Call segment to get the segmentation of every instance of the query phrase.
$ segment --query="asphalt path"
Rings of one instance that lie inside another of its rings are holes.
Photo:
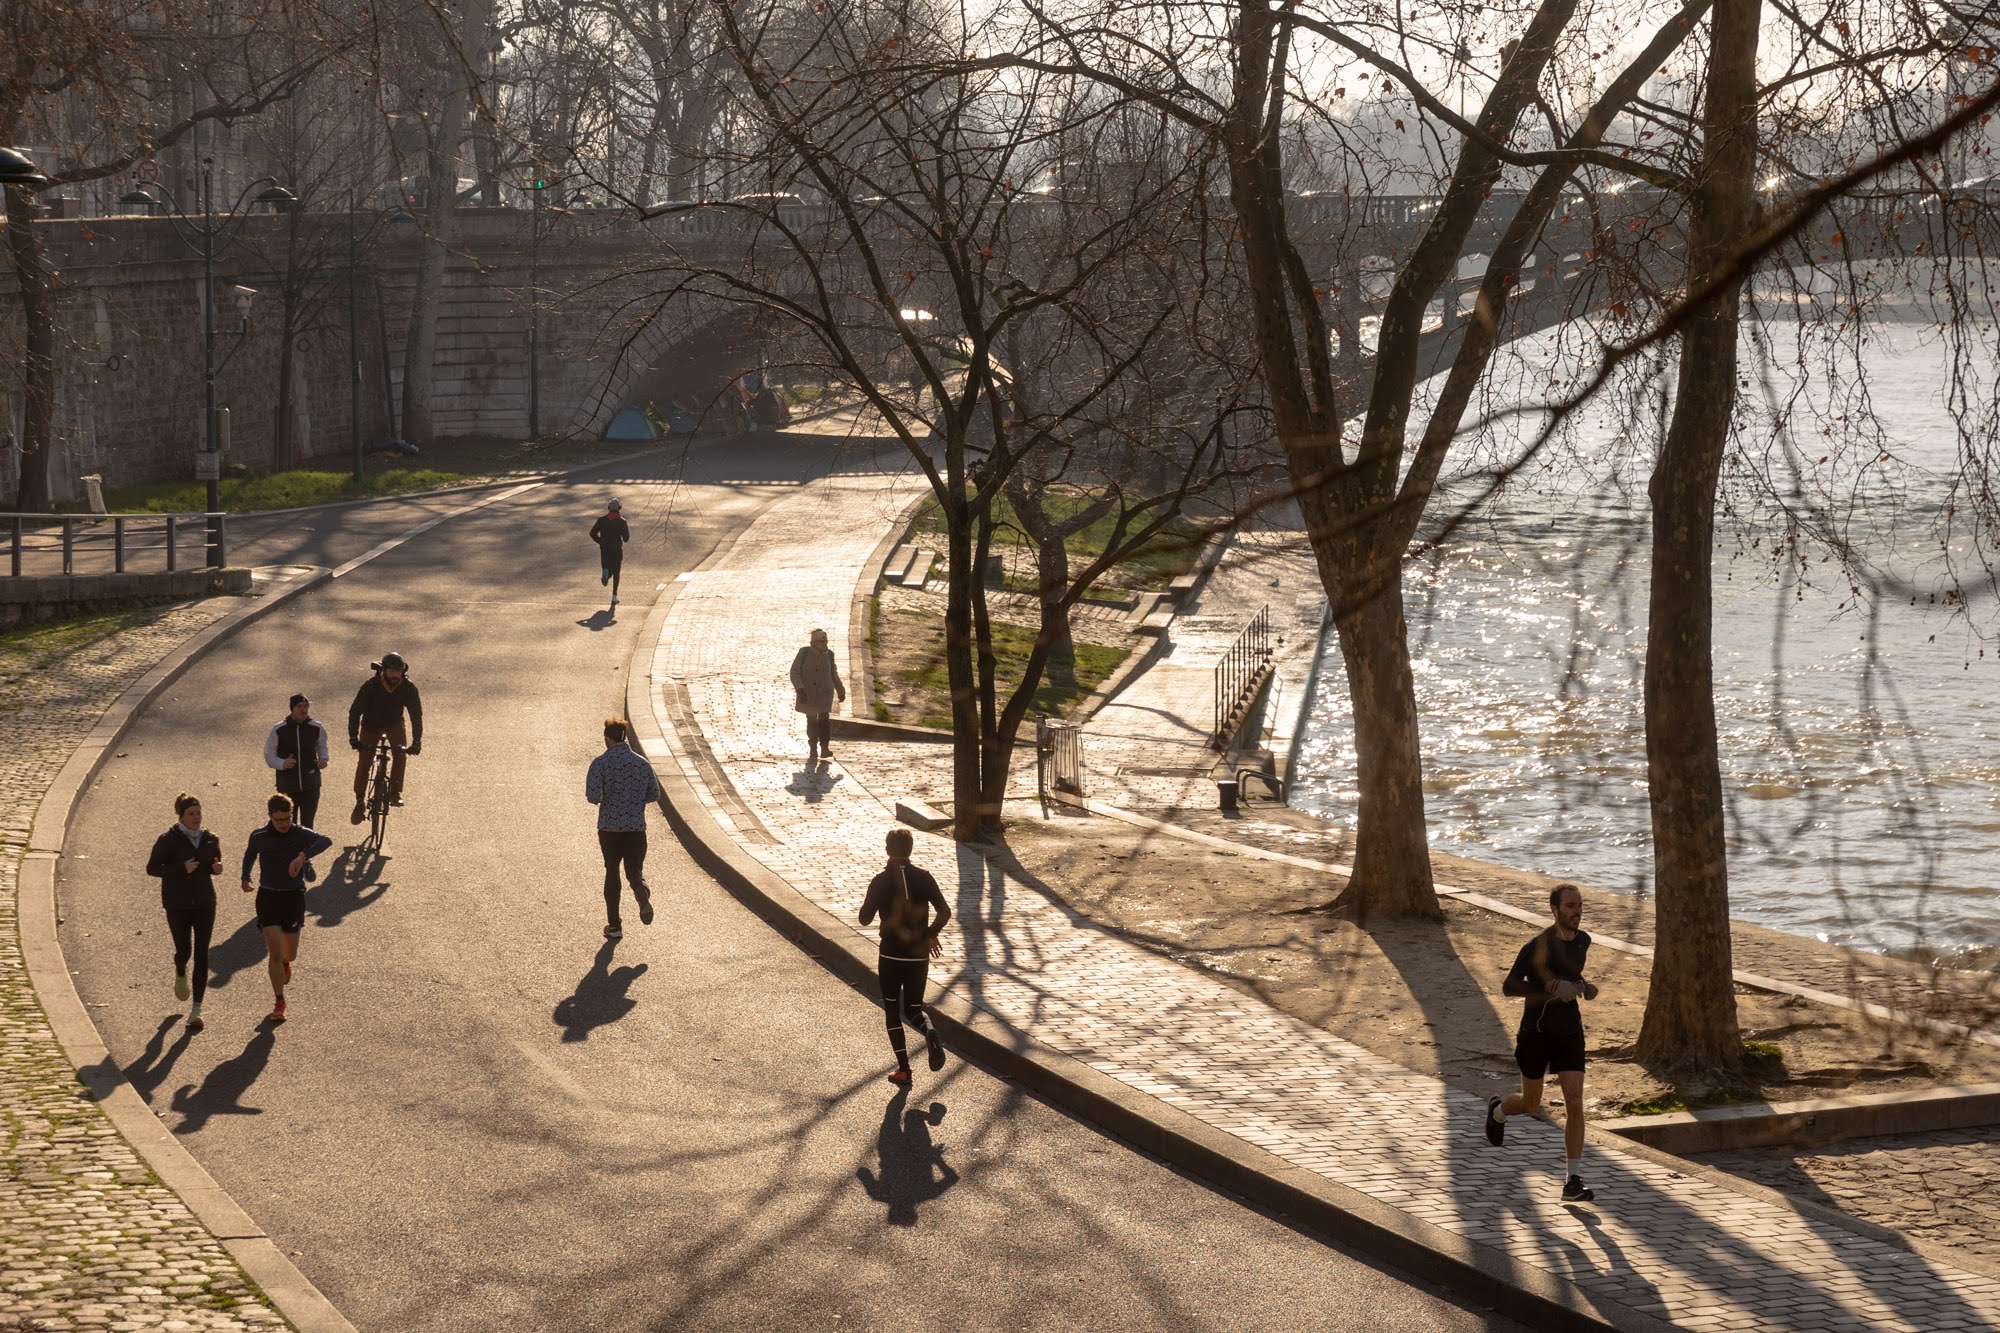
[[[1367,1329],[1454,1330],[1518,1328],[1217,1193],[959,1059],[895,1092],[878,1009],[797,952],[700,871],[656,821],[648,870],[660,916],[644,929],[628,904],[624,941],[605,943],[593,814],[581,792],[604,717],[621,711],[634,636],[660,590],[828,458],[827,442],[793,437],[780,445],[720,445],[541,487],[444,524],[235,634],[146,712],[82,803],[59,874],[62,941],[80,991],[120,1067],[186,1146],[360,1328]],[[380,857],[364,858],[346,818],[353,754],[337,747],[319,823],[336,841],[312,890],[287,1023],[275,1028],[249,897],[235,889],[237,858],[271,788],[260,741],[299,688],[337,736],[371,658],[392,648],[407,655],[426,704],[426,737]],[[197,792],[226,849],[205,1033],[189,1037],[172,996],[171,946],[144,859],[180,788]],[[257,521],[255,559],[331,564],[466,499],[450,498]],[[608,492],[620,495],[635,533],[619,616],[609,616],[585,532]]]

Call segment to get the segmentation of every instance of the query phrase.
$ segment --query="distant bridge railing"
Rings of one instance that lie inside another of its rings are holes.
[[[8,553],[7,572],[10,577],[175,571],[187,568],[222,568],[226,563],[226,516],[221,513],[137,514],[15,514],[5,516]]]

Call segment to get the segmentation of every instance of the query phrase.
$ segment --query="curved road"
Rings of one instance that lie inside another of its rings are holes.
[[[360,1328],[1309,1328],[1424,1331],[1515,1328],[1247,1208],[959,1061],[894,1096],[877,1011],[783,941],[697,869],[656,820],[649,864],[660,920],[605,944],[592,813],[580,791],[604,716],[623,711],[626,665],[657,587],[694,564],[829,455],[827,441],[790,436],[785,445],[703,447],[671,471],[658,461],[585,482],[554,482],[441,526],[236,634],[150,708],[82,803],[60,871],[61,938],[82,996],[127,1076],[203,1164]],[[407,654],[426,701],[427,737],[380,859],[361,860],[346,815],[351,753],[337,750],[319,823],[336,841],[311,894],[288,1024],[262,1026],[270,998],[248,899],[234,889],[236,859],[270,789],[260,739],[300,688],[338,737],[370,658],[392,647]],[[171,949],[144,858],[180,787],[198,792],[227,853],[205,1034],[187,1036],[171,993]],[[449,501],[394,510],[323,511],[238,525],[239,559],[343,560]],[[634,523],[623,616],[607,618],[584,531],[612,490]]]

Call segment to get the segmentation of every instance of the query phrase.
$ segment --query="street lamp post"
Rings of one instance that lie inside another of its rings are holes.
[[[539,278],[538,257],[541,202],[546,180],[538,177],[532,184],[529,311],[530,316],[528,348],[529,360],[528,434],[531,445],[540,440],[539,387]]]
[[[412,216],[402,205],[377,213],[365,232],[357,230],[357,193],[350,187],[348,206],[348,306],[350,381],[351,394],[350,417],[353,480],[358,489],[364,479],[364,455],[361,420],[363,378],[358,328],[359,323],[358,272],[360,247],[385,222],[411,220]],[[393,435],[395,426],[392,420],[390,427]]]
[[[249,329],[248,316],[256,290],[239,284],[231,289],[241,319],[232,347],[217,361],[214,307],[214,259],[217,237],[226,235],[248,215],[242,211],[253,190],[268,185],[257,201],[281,209],[296,199],[269,175],[247,184],[221,220],[215,219],[212,164],[205,162],[200,180],[198,203],[201,221],[197,227],[171,191],[153,183],[173,211],[168,215],[184,238],[197,237],[203,262],[202,309],[204,359],[205,455],[200,471],[205,484],[209,531],[208,558],[211,565],[221,564],[222,544],[216,539],[219,522],[220,428],[218,381],[221,373],[245,343]]]

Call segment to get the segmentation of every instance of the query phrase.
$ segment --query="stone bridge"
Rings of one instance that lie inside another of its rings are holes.
[[[765,262],[773,251],[739,210],[697,209],[643,221],[622,212],[546,211],[537,229],[524,209],[467,209],[449,263],[438,328],[434,417],[439,434],[525,436],[528,422],[530,318],[539,321],[541,421],[545,434],[598,434],[627,403],[707,395],[758,360],[763,338],[747,308],[666,299],[676,275],[660,259],[663,242],[699,263]],[[51,263],[60,272],[56,496],[68,499],[82,473],[99,473],[108,485],[189,477],[201,427],[200,259],[168,218],[116,217],[38,223]],[[296,455],[341,467],[348,455],[350,411],[348,218],[345,214],[255,215],[217,260],[217,280],[259,289],[245,344],[219,380],[232,423],[226,458],[260,468],[272,462],[281,374],[288,374]],[[353,313],[362,368],[361,426],[368,440],[394,436],[404,340],[420,238],[415,222],[377,224],[355,271]],[[1410,196],[1303,197],[1292,204],[1311,264],[1333,284],[1351,284],[1367,306],[1379,301],[1394,263],[1429,224],[1435,200]],[[1547,227],[1511,322],[1518,331],[1567,319],[1593,304],[1592,237],[1623,221],[1577,204]],[[21,321],[10,267],[0,280],[0,494],[12,494],[20,413]],[[1477,259],[1460,267],[1455,296],[1439,303],[1424,355],[1432,364],[1448,352],[1458,327],[1453,315],[1484,267]],[[1489,249],[1513,214],[1514,197],[1495,192],[1468,249]],[[784,204],[776,221],[801,235],[831,229],[835,218],[820,206]],[[1879,209],[1874,229],[1890,235],[1908,218]],[[1659,211],[1648,201],[1631,205],[1632,226]],[[294,354],[285,370],[284,330],[290,322]],[[1669,226],[1656,243],[1673,247]]]

